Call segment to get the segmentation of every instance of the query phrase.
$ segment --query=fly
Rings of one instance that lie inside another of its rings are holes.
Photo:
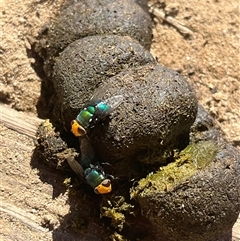
[[[95,165],[91,163],[95,160],[95,155],[92,146],[90,142],[87,138],[83,137],[80,141],[81,141],[80,147],[81,153],[81,159],[79,163],[74,157],[69,155],[67,158],[68,163],[74,172],[83,180],[93,188],[95,193],[98,194],[106,194],[111,192],[112,191],[112,187],[110,178],[112,178],[112,176],[110,175],[106,175],[102,167],[98,164]]]
[[[107,91],[108,90],[107,85],[102,85],[104,86],[99,87],[93,95],[88,104],[83,107],[80,111],[76,118],[76,119],[71,122],[71,130],[74,135],[78,137],[79,137],[83,136],[87,134],[87,130],[105,118],[115,109],[122,103],[123,99],[123,95],[119,94],[120,95],[115,95],[110,97],[106,97]]]

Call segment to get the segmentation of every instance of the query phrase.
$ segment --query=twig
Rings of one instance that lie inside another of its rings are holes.
[[[174,18],[170,16],[166,16],[166,14],[162,10],[155,8],[151,6],[150,8],[150,12],[160,20],[163,20],[175,27],[178,31],[184,35],[192,35],[193,33],[193,31],[192,31],[182,23]]]
[[[16,218],[29,227],[36,230],[37,231],[44,232],[48,232],[48,230],[42,227],[33,220],[35,220],[35,216],[31,214],[24,211],[24,210],[17,207],[8,203],[1,201],[0,210],[2,212],[6,213],[12,217]]]
[[[0,107],[0,123],[2,123],[7,127],[10,129],[17,131],[17,132],[28,136],[34,139],[36,135],[37,128],[40,123],[42,120],[36,117],[35,117],[23,112],[19,112],[1,104]]]

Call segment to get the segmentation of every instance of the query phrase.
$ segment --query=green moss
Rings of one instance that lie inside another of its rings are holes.
[[[63,182],[63,183],[68,189],[71,185],[71,178],[69,177],[70,178],[65,178]]]
[[[111,241],[127,241],[127,239],[126,239],[120,234],[116,232],[115,232],[109,237],[113,240]]]
[[[107,217],[111,219],[111,223],[112,227],[118,228],[118,229],[120,232],[123,228],[123,226],[126,221],[126,214],[133,214],[132,212],[134,208],[134,206],[126,202],[124,197],[122,196],[115,196],[113,200],[112,201],[108,200],[107,202],[103,202],[101,205],[101,215]]]
[[[209,165],[215,157],[217,152],[218,148],[215,142],[211,141],[204,141],[202,142],[189,144],[186,148],[179,153],[175,155],[175,162],[170,163],[166,166],[162,167],[155,173],[150,173],[147,177],[140,180],[139,184],[136,188],[131,190],[131,197],[134,197],[140,193],[144,189],[148,187],[149,191],[157,189],[161,191],[170,191],[176,186],[192,176],[197,170],[202,169]],[[148,190],[144,190],[145,192]]]
[[[186,162],[193,166],[197,169],[202,169],[209,165],[211,162],[215,157],[218,150],[218,148],[215,142],[211,141],[201,141],[203,142],[195,143],[191,144],[186,147],[180,154],[178,162],[182,163]]]

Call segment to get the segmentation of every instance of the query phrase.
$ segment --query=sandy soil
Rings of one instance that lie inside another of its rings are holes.
[[[195,89],[200,102],[211,114],[224,132],[228,141],[240,150],[240,84],[239,75],[240,71],[239,58],[239,4],[237,0],[230,1],[214,0],[192,1],[182,0],[162,0],[152,1],[148,3],[153,7],[154,35],[151,52],[158,59],[159,63],[182,73],[190,82]],[[39,177],[39,168],[31,157],[34,146],[33,139],[25,135],[20,134],[7,128],[1,124],[1,154],[0,158],[1,166],[1,201],[0,240],[79,240],[63,229],[61,239],[54,237],[53,231],[59,227],[61,218],[69,214],[68,196],[62,184],[63,178],[60,173],[47,169]],[[41,76],[37,70],[41,69],[41,62],[36,57],[31,49],[31,44],[37,36],[39,30],[57,14],[61,5],[65,1],[37,0],[0,0],[1,12],[1,40],[0,53],[1,57],[0,80],[0,101],[7,106],[19,111],[26,113],[30,116],[37,116],[36,106],[41,90]],[[54,193],[54,188],[57,184],[61,187],[59,193]],[[15,121],[19,121],[16,116],[11,116]]]

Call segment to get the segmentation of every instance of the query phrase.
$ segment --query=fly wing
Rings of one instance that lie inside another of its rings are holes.
[[[115,109],[121,104],[123,100],[123,96],[121,95],[117,95],[112,97],[111,97],[99,103],[95,106],[95,116],[93,116],[97,119],[94,121],[93,119],[93,123],[103,119],[106,117]],[[101,107],[104,106],[104,108]]]
[[[82,179],[84,180],[85,176],[84,178],[84,171],[82,167],[78,161],[76,160],[74,155],[70,154],[67,157],[67,161],[72,170]]]
[[[105,118],[115,109],[123,102],[124,98],[123,94],[120,92],[123,92],[124,88],[120,88],[122,89],[117,93],[115,92],[114,94],[110,95],[109,90],[111,86],[110,84],[105,84],[97,88],[97,89],[93,95],[89,102],[89,105],[93,105],[95,108],[95,112],[92,121],[93,126],[95,124],[99,121],[104,119]]]
[[[123,95],[117,95],[113,96],[103,101],[105,104],[109,105],[111,110],[110,111],[110,112],[115,109],[122,103],[124,98]]]
[[[112,88],[111,84],[107,83],[98,87],[95,91],[90,100],[90,103],[97,103],[101,101],[108,102],[109,105],[112,106],[112,109],[116,108],[123,100],[123,96],[122,92],[124,91],[124,88],[122,88],[119,90],[117,90],[121,93],[113,93],[110,97],[109,89]]]
[[[90,102],[95,102],[106,99],[107,91],[108,93],[109,86],[108,84],[104,84],[100,86],[99,86],[95,91],[92,96],[90,100]]]

